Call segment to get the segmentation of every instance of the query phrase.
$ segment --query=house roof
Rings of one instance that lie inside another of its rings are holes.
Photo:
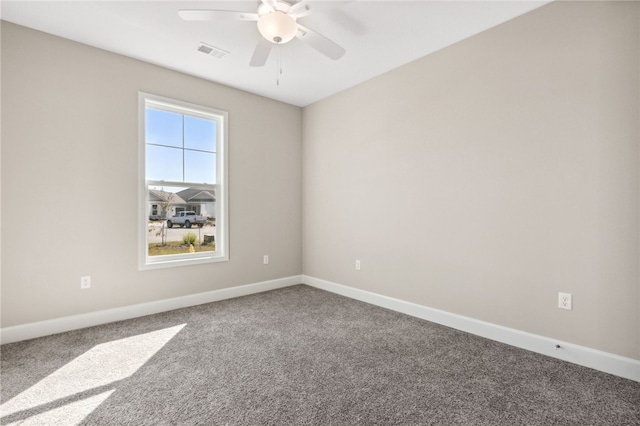
[[[149,189],[149,202],[158,202],[160,203],[165,202],[171,204],[188,204],[178,193],[173,193],[161,190],[153,189]]]
[[[216,201],[215,194],[215,190],[205,190],[194,188],[188,188],[178,192],[177,195],[178,195],[187,202],[198,202],[203,203]]]

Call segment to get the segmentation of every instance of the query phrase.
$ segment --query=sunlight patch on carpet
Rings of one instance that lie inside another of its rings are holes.
[[[66,405],[43,412],[30,417],[25,420],[20,420],[7,424],[7,426],[31,426],[54,425],[75,425],[80,423],[115,391],[114,389],[88,398],[73,402]]]
[[[61,415],[68,418],[76,413],[81,416],[78,421],[65,421],[65,425],[79,423],[109,396],[115,389],[93,395],[99,388],[112,385],[131,376],[139,369],[181,330],[186,324],[176,326],[97,345],[32,386],[0,406],[0,418],[24,411],[34,410],[39,412],[28,420],[33,420],[49,413],[57,418]],[[72,399],[62,407],[53,408],[42,413],[38,408],[66,398]],[[76,401],[74,397],[82,397],[82,401]],[[44,424],[56,424],[47,421]],[[43,424],[41,420],[35,423]]]

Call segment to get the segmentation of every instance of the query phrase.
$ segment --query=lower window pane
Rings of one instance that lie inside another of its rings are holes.
[[[215,188],[213,185],[209,188],[171,187],[148,186],[149,211],[147,243],[148,256],[155,256],[212,252],[216,252],[216,222],[215,213],[216,209]]]

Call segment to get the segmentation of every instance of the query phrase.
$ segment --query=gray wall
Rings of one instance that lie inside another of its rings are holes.
[[[640,359],[639,219],[639,2],[556,2],[382,76],[303,109],[303,271],[307,275],[525,331],[629,357]],[[566,311],[556,308],[558,291],[573,293],[574,310]],[[362,261],[362,271],[353,268],[356,258]]]
[[[3,22],[2,34],[2,327],[10,326],[180,296],[301,274],[301,109],[128,58]],[[138,272],[138,201],[138,90],[229,111],[230,262]],[[81,275],[92,275],[92,289],[80,291]],[[270,265],[262,265],[262,255],[270,254]]]

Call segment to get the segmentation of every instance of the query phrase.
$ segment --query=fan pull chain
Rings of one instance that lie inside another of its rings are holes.
[[[279,77],[283,74],[282,73],[282,67],[281,50],[279,42],[276,46],[277,52],[277,60],[276,81],[278,87],[280,83]]]

